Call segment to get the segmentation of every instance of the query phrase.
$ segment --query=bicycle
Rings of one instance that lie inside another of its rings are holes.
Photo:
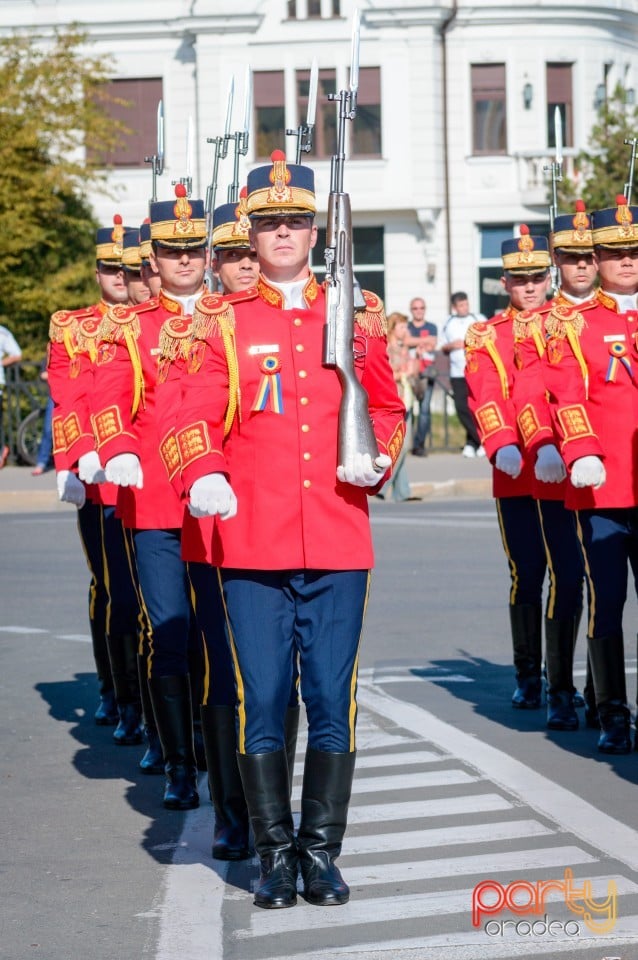
[[[38,458],[38,452],[44,428],[46,404],[38,408],[34,409],[25,417],[19,423],[16,436],[16,448],[20,459],[28,465],[35,466]]]

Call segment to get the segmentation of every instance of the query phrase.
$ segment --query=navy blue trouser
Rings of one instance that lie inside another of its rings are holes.
[[[104,506],[102,510],[102,530],[104,550],[104,558],[105,584],[108,595],[107,634],[114,636],[121,636],[126,634],[137,635],[139,628],[139,601],[129,562],[124,532],[120,519],[115,517],[115,506]]]
[[[88,601],[89,617],[95,663],[101,691],[112,690],[113,684],[106,640],[109,598],[106,584],[102,516],[103,507],[88,500],[77,512],[78,531],[91,577],[89,585]]]
[[[570,619],[577,616],[582,609],[583,561],[573,512],[565,509],[563,502],[558,500],[536,500],[530,496],[497,499],[497,510],[503,543],[510,569],[511,580],[510,605],[525,604],[541,604],[545,572],[549,571],[549,587],[545,615],[551,619]]]
[[[327,752],[351,752],[355,750],[356,696],[358,653],[369,587],[369,570],[327,572],[314,570],[266,571],[220,569],[236,678],[238,705],[238,748],[241,753],[252,754],[276,751],[285,747],[284,722],[292,684],[294,655],[298,656],[302,698],[306,707],[309,748]]]
[[[143,604],[150,628],[148,656],[148,677],[173,676],[183,676],[189,673],[189,636],[191,619],[190,590],[185,564],[181,558],[180,530],[147,530],[135,529],[133,535],[136,565]]]
[[[511,581],[509,602],[511,606],[523,604],[538,605],[542,603],[542,592],[547,565],[545,549],[536,501],[531,495],[522,497],[497,498],[496,505],[503,545],[509,565]]]
[[[235,705],[237,699],[233,667],[230,648],[227,637],[227,628],[218,570],[207,563],[187,562],[188,575],[193,589],[193,606],[198,627],[203,641],[205,660],[204,689],[202,703],[206,705]],[[298,706],[298,673],[295,656],[293,667],[293,678],[288,702],[288,706]]]
[[[576,515],[579,536],[584,553],[589,603],[588,636],[595,638],[610,637],[622,637],[623,631],[622,620],[624,607],[627,597],[629,566],[633,574],[634,587],[638,595],[638,507],[578,511]]]
[[[545,547],[550,582],[547,607],[547,617],[551,619],[566,620],[579,617],[583,606],[584,563],[580,543],[578,537],[574,512],[565,508],[563,501],[557,500],[538,500],[537,505]]]

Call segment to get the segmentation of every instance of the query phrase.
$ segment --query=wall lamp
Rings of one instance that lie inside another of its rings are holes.
[[[525,109],[527,110],[531,109],[532,104],[533,100],[533,85],[529,82],[525,82],[522,93],[523,97],[523,104]]]

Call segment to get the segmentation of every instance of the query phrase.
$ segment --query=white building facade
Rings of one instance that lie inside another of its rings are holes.
[[[98,220],[107,225],[116,211],[132,226],[147,216],[152,172],[143,158],[155,152],[156,106],[161,97],[165,115],[166,167],[156,186],[159,200],[171,197],[174,182],[186,175],[189,117],[193,131],[192,196],[204,197],[212,175],[213,147],[206,139],[224,135],[231,76],[235,92],[230,132],[243,128],[247,66],[251,72],[250,132],[248,153],[239,157],[239,181],[277,146],[295,160],[296,138],[284,134],[305,120],[309,69],[314,57],[320,70],[314,152],[301,158],[315,169],[319,225],[324,227],[336,109],[325,94],[347,86],[351,54],[351,19],[356,5],[361,15],[359,111],[350,132],[344,187],[351,195],[355,233],[355,266],[362,283],[383,294],[388,309],[406,312],[411,297],[423,296],[429,305],[428,319],[439,322],[447,315],[449,292],[467,290],[474,309],[490,314],[503,303],[495,294],[501,241],[516,234],[521,223],[548,229],[548,167],[554,155],[553,108],[558,104],[563,121],[565,173],[573,172],[573,157],[586,145],[599,102],[619,83],[631,94],[638,82],[635,63],[638,46],[638,0],[538,0],[534,5],[513,5],[510,0],[384,0],[110,0],[101,4],[77,0],[4,0],[0,5],[0,33],[32,28],[45,38],[54,30],[78,23],[90,39],[90,52],[112,58],[113,90],[131,105],[124,119],[134,132],[110,159],[112,196],[96,195],[91,198]],[[233,176],[233,142],[220,166],[216,203],[223,203]]]

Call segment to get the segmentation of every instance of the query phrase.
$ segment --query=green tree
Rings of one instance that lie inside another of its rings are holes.
[[[87,198],[89,188],[107,181],[105,172],[85,165],[85,152],[116,144],[123,127],[118,130],[104,110],[104,84],[113,65],[105,58],[86,55],[86,36],[74,26],[46,41],[29,34],[18,34],[0,40],[0,290],[0,324],[7,324],[18,338],[26,358],[39,359],[45,351],[50,313],[61,308],[71,308],[88,304],[96,299],[94,276],[94,238],[96,226]]]
[[[627,103],[626,93],[620,83],[598,110],[597,118],[589,136],[587,148],[577,155],[575,165],[579,175],[573,180],[564,177],[559,187],[559,210],[566,211],[572,209],[574,200],[582,197],[588,211],[615,206],[615,196],[622,194],[629,175],[631,149],[624,141],[638,136],[638,109]],[[634,201],[638,193],[638,181],[633,192]]]

